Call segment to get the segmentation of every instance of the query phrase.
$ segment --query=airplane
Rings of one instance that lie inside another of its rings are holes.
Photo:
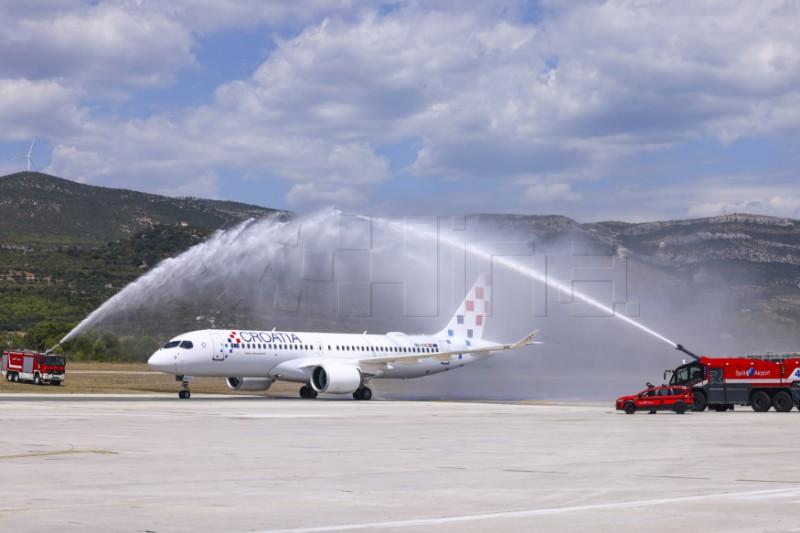
[[[390,332],[383,335],[306,332],[276,331],[226,330],[210,329],[188,332],[171,339],[149,358],[148,364],[153,370],[174,375],[182,385],[178,396],[182,399],[190,398],[189,382],[196,376],[225,377],[229,389],[248,391],[265,391],[277,380],[301,383],[300,398],[316,398],[319,393],[350,394],[357,400],[372,399],[372,392],[368,385],[372,379],[406,379],[435,374],[481,360],[496,352],[515,349],[532,343],[537,331],[533,331],[515,343],[506,344],[483,340],[483,332],[491,312],[491,280],[488,274],[481,274],[467,294],[445,328],[433,335],[410,335],[400,332]]]

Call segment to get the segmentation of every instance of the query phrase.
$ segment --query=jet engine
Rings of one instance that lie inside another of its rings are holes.
[[[248,391],[267,391],[273,382],[273,380],[269,378],[237,377],[227,377],[226,382],[228,387],[233,390]]]
[[[318,366],[313,369],[310,382],[313,389],[319,392],[324,392],[338,394],[343,394],[352,393],[361,386],[361,375],[359,371],[356,367],[350,365],[333,363]]]

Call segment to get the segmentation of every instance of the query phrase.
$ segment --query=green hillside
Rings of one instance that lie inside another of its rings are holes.
[[[103,302],[162,260],[180,253],[208,237],[214,230],[233,225],[249,218],[273,215],[275,210],[240,203],[189,198],[173,198],[125,190],[91,186],[40,173],[21,172],[0,178],[0,345],[46,348]],[[104,339],[95,349],[100,350],[114,340]]]
[[[0,242],[32,244],[75,244],[98,243],[129,237],[140,231],[159,225],[171,225],[183,223],[189,226],[207,229],[217,229],[251,217],[261,217],[273,214],[275,210],[240,203],[189,198],[176,198],[125,190],[87,185],[36,172],[20,172],[0,177]]]

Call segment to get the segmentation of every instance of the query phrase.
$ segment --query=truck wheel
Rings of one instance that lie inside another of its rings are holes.
[[[43,383],[39,374],[35,374],[34,376],[33,383],[36,385],[40,385]]]
[[[634,414],[636,410],[636,409],[635,405],[631,402],[627,402],[624,407],[624,410],[626,414]]]
[[[684,403],[680,402],[675,405],[674,409],[676,414],[684,414],[686,411],[686,406]]]
[[[17,382],[18,380],[17,374],[15,373],[11,373],[10,377],[10,381],[13,382]]]
[[[704,411],[707,406],[707,401],[705,393],[701,392],[696,392],[694,395],[693,411]]]
[[[791,397],[788,392],[783,391],[779,391],[774,394],[773,400],[773,406],[776,412],[787,412],[791,410],[793,406],[793,402]]]
[[[769,396],[766,392],[762,391],[755,391],[751,396],[751,405],[752,409],[756,412],[765,412],[769,410],[771,406],[771,400]]]

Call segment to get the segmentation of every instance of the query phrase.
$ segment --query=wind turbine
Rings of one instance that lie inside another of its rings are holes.
[[[24,157],[27,161],[27,171],[31,173],[32,167],[32,152],[36,141],[36,137],[32,141],[26,156]]]

